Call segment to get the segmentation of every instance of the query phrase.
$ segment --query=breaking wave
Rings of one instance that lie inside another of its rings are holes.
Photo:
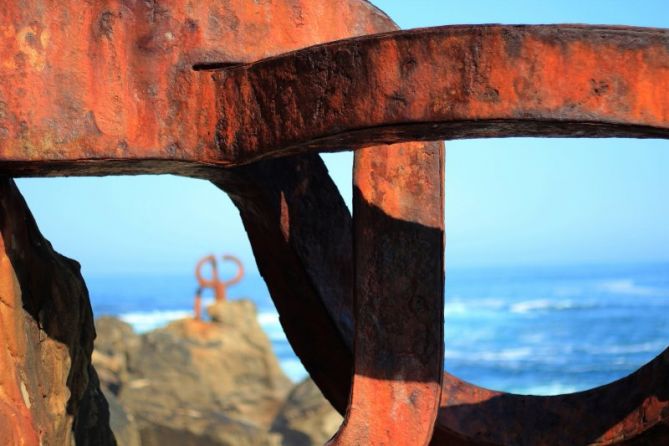
[[[170,322],[180,319],[192,316],[192,311],[178,310],[172,310],[168,311],[158,311],[136,312],[125,313],[118,316],[123,321],[131,325],[135,332],[139,333],[143,333],[166,326]]]
[[[493,299],[486,299],[484,300],[471,300],[467,301],[461,300],[446,302],[444,312],[445,317],[470,315],[474,313],[497,312],[504,312],[516,314],[524,314],[536,312],[565,311],[568,310],[591,309],[598,307],[603,304],[593,301],[558,300],[546,299],[534,299],[516,302],[505,302],[501,300]]]
[[[446,361],[451,360],[465,360],[469,362],[491,362],[495,363],[500,362],[518,361],[532,357],[535,353],[533,349],[528,347],[519,347],[521,348],[502,349],[498,351],[484,351],[474,352],[467,350],[453,350],[449,349],[445,350],[445,357]]]
[[[257,318],[260,325],[272,342],[283,341],[287,341],[286,337],[279,321],[279,317],[278,313],[274,312],[260,312]]]
[[[511,313],[522,314],[534,312],[559,311],[579,309],[588,309],[595,308],[599,305],[594,302],[578,302],[570,300],[558,300],[538,299],[536,300],[532,300],[524,301],[512,304],[509,309]]]
[[[613,280],[603,281],[598,284],[598,289],[607,293],[624,295],[645,296],[666,296],[666,294],[663,290],[651,287],[638,285],[634,280],[626,279],[615,279]]]

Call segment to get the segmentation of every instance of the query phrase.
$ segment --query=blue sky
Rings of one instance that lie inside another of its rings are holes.
[[[448,142],[447,149],[446,207],[447,211],[447,266],[653,262],[669,260],[669,199],[669,141],[647,140],[587,140],[499,139]],[[43,232],[61,253],[79,260],[86,275],[124,274],[129,272],[159,274],[189,273],[199,257],[210,252],[238,254],[253,271],[252,255],[238,215],[225,195],[207,182],[168,176],[140,177],[41,179],[23,179],[18,182]],[[521,0],[458,2],[432,0],[396,1],[373,1],[384,10],[403,28],[463,23],[581,23],[621,24],[669,28],[669,4],[666,0],[629,2],[620,0],[552,1]],[[351,154],[326,155],[326,161],[345,198],[350,202]]]

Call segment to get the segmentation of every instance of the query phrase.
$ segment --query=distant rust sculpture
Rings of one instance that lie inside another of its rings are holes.
[[[587,392],[551,397],[512,395],[481,389],[443,372],[443,319],[444,149],[441,143],[411,142],[472,137],[539,136],[669,138],[669,30],[596,26],[455,26],[380,34],[322,44],[329,41],[395,30],[395,24],[364,0],[246,2],[242,0],[139,2],[114,0],[89,5],[71,0],[51,3],[31,0],[6,4],[0,12],[3,37],[0,70],[0,172],[9,176],[97,175],[171,173],[207,179],[228,193],[238,209],[289,341],[322,392],[347,419],[331,445],[624,445],[669,444],[669,349],[628,378]],[[350,215],[317,153],[354,149],[354,219]]]
[[[197,264],[195,270],[195,274],[198,284],[195,295],[194,304],[194,312],[196,320],[201,320],[201,308],[202,292],[206,289],[212,289],[214,292],[215,302],[225,301],[227,298],[227,288],[240,282],[244,275],[244,269],[243,265],[239,259],[231,255],[226,255],[222,256],[222,260],[234,263],[237,267],[237,272],[233,278],[226,280],[219,279],[216,257],[211,254],[201,259]],[[205,278],[202,273],[202,267],[208,263],[211,268],[211,279]]]

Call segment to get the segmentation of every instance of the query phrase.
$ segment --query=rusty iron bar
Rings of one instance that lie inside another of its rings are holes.
[[[276,302],[287,336],[306,368],[327,397],[340,412],[346,412],[353,360],[351,354],[353,339],[351,324],[354,310],[351,281],[353,273],[349,267],[352,259],[351,222],[344,204],[321,161],[316,158],[291,157],[262,162],[236,169],[218,171],[219,179],[216,184],[230,193],[240,210],[260,269]],[[444,390],[432,445],[490,446],[523,445],[567,446],[576,445],[662,444],[668,440],[669,350],[629,377],[597,389],[572,395],[541,397],[507,394],[472,386],[447,373],[443,376]]]
[[[328,174],[327,168],[318,154],[269,160],[233,169],[212,171],[210,178],[215,185],[227,192],[239,210],[242,221],[247,232],[258,268],[267,285],[280,316],[279,320],[294,351],[328,400],[343,413],[347,404],[352,373],[353,323],[353,297],[352,222],[350,213],[336,186]]]
[[[215,64],[251,62],[318,43],[397,29],[392,21],[380,10],[364,0],[341,0],[334,2],[307,0],[252,2],[245,0],[176,0],[146,1],[109,0],[90,2],[75,0],[24,0],[3,2],[0,11],[0,78],[0,169],[2,174],[13,176],[156,174],[171,173],[194,176],[194,166],[217,164],[218,152],[214,138],[217,119],[215,88],[210,73],[193,69]]]
[[[438,427],[435,435],[434,444],[498,445],[519,444],[525,445],[622,444],[661,444],[667,437],[667,387],[666,378],[669,374],[667,366],[667,355],[663,354],[631,377],[586,393],[556,397],[533,397],[509,395],[478,388],[464,383],[449,375],[444,375],[445,387],[449,390],[444,392]],[[594,116],[589,124],[593,127],[589,132],[597,131],[596,136],[617,135],[608,124],[597,127],[598,116]],[[666,105],[666,95],[658,95],[658,102]],[[645,136],[659,136],[651,131]],[[537,426],[533,429],[527,429],[527,425]]]
[[[433,444],[492,445],[520,444],[524,445],[621,444],[651,443],[659,444],[667,438],[667,377],[666,355],[662,355],[653,362],[629,378],[583,394],[544,398],[508,395],[489,391],[466,384],[447,374],[443,377],[446,389]],[[561,123],[564,127],[557,130],[571,132],[583,125],[585,131],[575,136],[612,136],[639,130],[642,126],[632,129],[627,124],[613,126],[602,117],[592,114],[588,122],[576,123],[569,121]],[[536,122],[536,126],[547,126],[536,131],[550,133],[555,130],[548,122]],[[643,129],[645,136],[667,136],[649,129]],[[667,106],[666,95],[656,96],[659,106]],[[477,123],[469,123],[475,131]],[[525,428],[531,423],[534,429]]]
[[[53,95],[45,85],[52,77],[35,73],[18,78],[14,75],[0,93],[11,98],[30,81],[47,95],[7,101],[7,110],[0,123],[9,133],[0,156],[3,173],[15,175],[148,173],[167,172],[196,176],[199,168],[210,166],[229,167],[265,158],[310,152],[348,150],[371,145],[416,140],[517,136],[622,137],[669,138],[669,106],[665,97],[669,86],[669,31],[656,29],[565,25],[529,26],[453,26],[382,34],[325,44],[250,64],[214,72],[215,83],[206,71],[195,71],[182,63],[178,78],[187,84],[169,83],[158,91],[174,109],[163,110],[162,102],[141,116],[151,121],[121,121],[113,132],[99,130],[102,115],[95,103],[86,104],[77,120],[63,122],[62,98]],[[154,69],[133,67],[139,82],[150,83],[165,76],[155,70],[175,63],[172,56]],[[80,87],[90,91],[91,86],[65,83],[64,90]],[[182,140],[164,145],[171,135],[181,135]],[[136,135],[132,145],[126,140],[129,135]],[[148,96],[143,105],[157,102]]]
[[[321,45],[215,74],[219,87],[217,139],[221,155],[229,163],[243,163],[267,157],[311,151],[332,151],[403,141],[517,136],[624,137],[669,138],[669,30],[575,25],[519,26],[488,25],[484,26],[450,26],[382,34]]]
[[[239,208],[260,268],[274,298],[289,339],[306,368],[333,405],[344,414],[346,410],[350,383],[348,379],[353,363],[351,348],[353,341],[351,326],[354,310],[351,281],[354,272],[348,268],[353,257],[350,235],[352,231],[345,204],[338,195],[320,160],[296,157],[266,161],[230,171],[219,171],[221,179],[216,183],[230,193]],[[531,445],[558,446],[582,445],[661,444],[669,439],[669,384],[669,349],[631,376],[603,387],[571,395],[544,397],[506,394],[472,386],[447,373],[443,376],[444,388],[433,444],[479,446]],[[328,237],[319,236],[327,231]]]
[[[448,373],[444,375],[441,407],[433,445],[493,445],[497,446],[516,445],[526,446],[613,445],[656,445],[669,444],[669,348],[654,359],[629,376],[604,386],[578,393],[544,397],[538,396],[516,395],[484,389],[462,381]]]
[[[82,11],[79,1],[59,2],[57,15],[36,1],[7,5],[0,13],[4,33],[0,125],[0,171],[5,174],[42,176],[76,174],[173,173],[210,178],[230,193],[238,205],[289,338],[313,377],[339,410],[344,410],[349,387],[352,305],[348,298],[352,276],[334,261],[352,259],[340,197],[334,192],[322,193],[317,186],[327,174],[315,160],[295,158],[268,161],[238,169],[210,169],[292,154],[356,148],[375,143],[420,139],[526,135],[667,137],[667,31],[632,28],[556,26],[542,27],[451,27],[383,35],[330,44],[216,73],[214,83],[207,72],[190,70],[193,65],[255,60],[317,42],[292,33],[294,18],[281,2],[272,2],[276,23],[258,23],[257,5],[244,5],[242,20],[258,29],[272,28],[273,41],[251,38],[236,27],[230,32],[212,31],[201,26],[210,15],[226,16],[223,2],[209,1],[186,14],[179,0],[161,2],[161,6],[113,1],[90,6],[79,22],[64,19]],[[664,444],[669,437],[667,401],[669,356],[667,351],[632,376],[605,387],[578,394],[544,398],[507,395],[480,389],[444,374],[444,392],[433,444],[468,445]],[[349,36],[349,29],[376,32],[392,29],[392,22],[365,2],[352,0],[325,10],[305,0],[296,7],[309,10],[320,41]],[[325,334],[324,341],[337,349],[335,365],[308,345],[313,334]],[[339,218],[316,225],[292,217],[311,210]],[[300,296],[310,297],[306,306],[289,294],[287,278],[300,278]],[[275,254],[259,245],[265,241],[288,250],[285,264],[277,265]],[[322,239],[329,226],[344,223],[332,240]],[[314,20],[318,14],[338,20]],[[235,96],[234,83],[245,86]],[[402,193],[389,185],[390,196]],[[279,101],[268,109],[273,94]],[[261,111],[264,120],[251,121]],[[308,119],[321,116],[316,126]]]
[[[426,446],[431,439],[440,400],[443,362],[444,248],[444,155],[443,144],[414,144],[356,151],[354,167],[354,193],[355,327],[354,376],[349,404],[342,427],[330,445],[337,446],[360,444],[371,445]]]
[[[548,445],[559,444],[618,444],[634,442],[656,442],[667,437],[666,380],[667,372],[666,355],[662,355],[632,377],[584,394],[548,398],[516,396],[487,391],[464,383],[447,374],[444,378],[446,388],[450,391],[444,393],[434,444],[500,444]],[[532,124],[530,112],[524,112],[529,126],[534,125],[539,133],[564,132],[573,136],[614,136],[622,134],[629,136],[667,136],[650,127],[644,128],[644,118],[640,119],[641,124],[612,124],[600,114],[589,113],[588,120],[578,123],[568,120],[552,124],[544,119]],[[662,89],[654,98],[655,104],[664,108],[663,114],[666,123],[667,96]],[[597,95],[605,94],[610,86],[597,84],[592,91]],[[667,85],[666,69],[659,71],[658,86]],[[658,66],[666,65],[666,46],[660,48],[662,57],[656,60]],[[519,420],[530,420],[537,429],[527,429]],[[634,84],[637,75],[630,75],[629,83]],[[233,75],[227,72],[220,75],[221,79]],[[476,123],[470,122],[473,131],[477,131]],[[650,115],[649,110],[641,108],[642,113]],[[611,106],[615,112],[621,103]],[[621,107],[624,113],[633,109]],[[651,57],[645,57],[646,62],[652,62]],[[648,48],[649,40],[642,42]],[[599,407],[608,407],[604,413]],[[550,423],[556,419],[564,422]],[[628,47],[635,47],[630,40]],[[608,75],[612,70],[603,69]],[[643,135],[633,133],[642,130]],[[622,82],[620,76],[615,81]]]

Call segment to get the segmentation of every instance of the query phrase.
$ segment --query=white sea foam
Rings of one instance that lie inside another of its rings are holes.
[[[119,317],[121,320],[131,325],[136,333],[144,333],[159,328],[163,327],[172,321],[192,316],[192,311],[178,310],[173,310],[171,311],[160,311],[138,312],[134,312],[122,314]]]
[[[538,332],[534,332],[532,333],[528,333],[520,335],[519,338],[522,342],[530,344],[541,344],[545,342],[548,333]]]
[[[497,351],[488,351],[474,352],[467,350],[459,350],[445,349],[445,356],[446,360],[463,360],[471,362],[513,362],[528,358],[534,355],[533,349],[528,347],[522,347],[518,348],[504,349]]]
[[[519,388],[512,388],[509,390],[513,393],[528,395],[538,395],[543,396],[558,395],[572,393],[582,390],[575,386],[557,382],[544,384]]]
[[[287,340],[284,332],[279,321],[279,317],[278,313],[274,312],[263,312],[259,313],[257,319],[262,328],[269,337],[271,341],[285,341]]]
[[[564,310],[575,309],[591,308],[596,305],[594,303],[584,302],[577,302],[570,300],[558,300],[560,301],[545,299],[538,299],[534,300],[523,301],[515,303],[510,306],[510,312],[518,314],[524,314],[532,312],[560,311]]]
[[[491,298],[487,299],[473,299],[453,298],[445,300],[444,311],[444,316],[459,316],[468,315],[474,313],[481,313],[492,312],[502,310],[505,308],[506,304],[503,300]]]
[[[513,313],[522,314],[537,311],[544,311],[553,308],[554,302],[549,300],[543,299],[535,300],[524,301],[512,304],[509,310]]]
[[[444,317],[472,316],[476,313],[481,314],[496,312],[508,312],[516,314],[525,314],[535,312],[560,311],[574,309],[582,309],[595,308],[597,303],[590,301],[558,300],[544,299],[535,299],[511,303],[507,303],[498,299],[486,299],[482,300],[461,300],[445,302]]]
[[[186,310],[172,310],[170,311],[132,312],[119,315],[119,318],[132,326],[135,332],[140,333],[145,333],[152,330],[166,326],[170,322],[180,319],[192,316],[192,311]],[[261,326],[270,339],[274,342],[287,340],[279,322],[279,317],[277,313],[269,312],[258,313],[258,321]],[[297,359],[280,360],[280,365],[286,375],[294,382],[298,382],[304,379],[308,375],[301,362]]]
[[[280,325],[279,321],[279,317],[278,313],[274,312],[262,312],[258,314],[257,319],[261,326],[269,326]]]
[[[597,288],[608,293],[617,294],[643,296],[659,296],[665,294],[660,290],[655,288],[637,285],[632,279],[615,279],[601,282],[598,284]]]
[[[588,354],[601,355],[624,355],[644,353],[652,353],[659,354],[666,346],[666,342],[662,341],[657,341],[653,342],[646,342],[633,344],[611,345],[589,345],[584,347],[584,349]]]
[[[192,316],[192,311],[188,310],[170,310],[162,311],[154,310],[156,311],[138,312],[130,312],[119,315],[119,318],[132,326],[135,332],[140,333],[144,333],[158,328],[162,328],[172,321]],[[257,318],[261,327],[272,341],[286,341],[286,337],[280,324],[278,314],[273,312],[264,312],[258,314]],[[205,301],[202,306],[210,304]]]
[[[468,306],[463,302],[453,302],[449,303],[445,303],[444,308],[444,315],[446,316],[461,315],[466,314],[468,310]]]

